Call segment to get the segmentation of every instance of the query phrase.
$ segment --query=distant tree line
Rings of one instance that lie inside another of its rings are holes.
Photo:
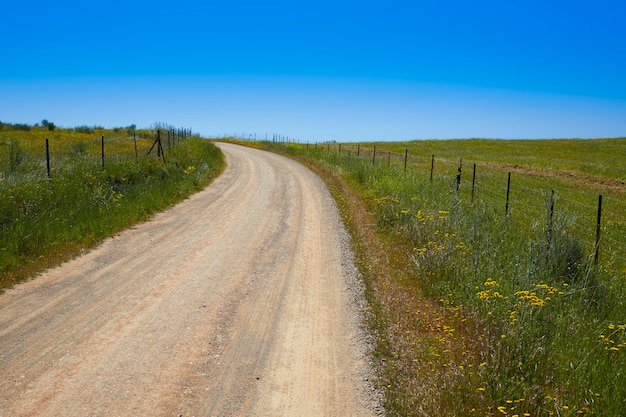
[[[54,131],[57,127],[54,123],[47,120],[48,119],[43,119],[40,123],[36,123],[33,125],[22,123],[8,123],[0,121],[0,131],[12,131],[16,130],[25,131],[29,131],[33,129],[44,129],[50,131]],[[92,126],[82,125],[77,127],[66,129],[81,133],[94,133],[98,130],[105,130],[104,126],[96,125]],[[120,133],[126,131],[129,135],[137,130],[136,124],[133,124],[125,127],[117,127],[110,130]]]
[[[43,128],[49,131],[53,131],[56,129],[56,125],[46,119],[43,119],[40,124],[36,123],[33,125],[22,123],[10,123],[0,122],[0,130],[11,131],[9,130],[14,130],[29,131],[33,129]]]
[[[33,126],[26,124],[16,123],[18,124],[5,123],[0,121],[0,130],[7,130],[5,131],[14,130],[30,131],[33,127]]]

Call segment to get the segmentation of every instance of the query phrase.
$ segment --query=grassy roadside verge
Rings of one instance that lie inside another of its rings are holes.
[[[482,200],[470,204],[450,187],[450,178],[436,175],[431,183],[426,174],[404,173],[401,167],[346,156],[340,158],[335,151],[306,149],[302,146],[264,143],[257,145],[295,157],[314,169],[327,182],[354,237],[359,265],[366,281],[372,329],[379,335],[375,354],[380,366],[388,416],[472,415],[529,416],[620,415],[625,408],[626,377],[622,371],[626,365],[626,307],[623,301],[626,273],[618,253],[605,257],[609,262],[594,266],[568,215],[557,216],[550,230],[538,223],[529,227],[517,216],[503,217]],[[622,226],[617,215],[614,227],[617,232]]]
[[[108,237],[139,222],[147,220],[152,215],[169,207],[208,185],[223,170],[224,162],[221,152],[211,143],[198,137],[191,137],[165,148],[166,160],[158,159],[155,151],[147,155],[157,132],[144,131],[137,140],[137,154],[133,137],[124,132],[107,130],[85,133],[62,129],[51,132],[35,129],[29,131],[0,131],[0,153],[2,164],[0,174],[0,289],[13,285],[45,269],[77,255]],[[51,178],[46,177],[45,137],[50,136]],[[105,166],[102,167],[100,136],[106,136]]]

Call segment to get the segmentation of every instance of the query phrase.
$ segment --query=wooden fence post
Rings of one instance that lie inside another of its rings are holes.
[[[602,204],[602,195],[599,195],[598,204],[597,220],[596,229],[596,238],[594,256],[594,265],[597,265],[599,256],[599,251],[601,232],[601,226]]]
[[[456,178],[456,191],[459,192],[460,190],[461,177],[462,169],[462,157],[459,163],[458,170],[458,172]]]
[[[50,161],[49,144],[49,140],[50,139],[46,138],[46,153],[47,171],[47,177],[51,179]]]
[[[474,163],[473,166],[472,184],[471,199],[472,204],[474,201],[475,188],[476,170],[476,163]]]
[[[165,163],[165,159],[164,152],[161,141],[160,130],[157,130],[157,137],[147,154],[149,156],[155,146],[157,146],[157,155],[158,157],[163,159],[163,163]]]
[[[102,168],[106,167],[105,166],[105,158],[104,141],[104,136],[102,136],[101,139],[101,150]]]
[[[162,146],[162,143],[160,133],[160,129],[158,132],[157,140],[158,142],[157,155],[160,159],[161,157],[163,158],[163,162],[165,162],[164,150]]]
[[[375,162],[376,152],[376,148],[374,145],[373,154],[372,163],[374,166]]]
[[[160,130],[158,130],[157,133],[157,140],[156,138],[157,146],[157,157],[160,158],[161,156],[161,143]]]
[[[509,171],[508,175],[507,186],[506,197],[505,216],[508,216],[509,214],[509,204],[510,188],[511,178],[511,174]]]
[[[404,172],[406,172],[407,168],[408,151],[408,149],[405,149],[404,167]]]
[[[160,136],[160,132],[159,130],[158,141],[158,148],[159,146],[161,156],[164,164],[165,164],[165,158],[164,149],[163,149],[161,140]]]

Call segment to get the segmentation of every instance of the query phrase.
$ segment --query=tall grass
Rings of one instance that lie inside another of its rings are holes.
[[[197,137],[165,147],[166,164],[153,153],[149,157],[146,152],[156,137],[156,132],[139,131],[136,154],[134,137],[126,132],[101,130],[97,132],[57,129],[53,132],[32,128],[30,131],[0,131],[0,251],[0,287],[11,285],[40,270],[76,254],[109,236],[137,222],[148,219],[150,215],[171,205],[203,187],[220,172],[223,165],[221,153],[214,145]],[[45,137],[50,137],[51,177],[47,176],[45,149]],[[102,168],[101,139],[105,135],[105,162]]]
[[[587,207],[558,205],[551,220],[548,215],[552,200],[551,188],[557,188],[556,195],[597,198],[597,189],[585,190],[556,177],[549,179],[548,189],[536,189],[537,173],[517,173],[516,203],[510,215],[504,215],[504,191],[489,183],[495,177],[505,180],[508,166],[506,142],[500,142],[498,163],[507,165],[481,174],[480,192],[473,201],[467,186],[457,190],[455,177],[458,160],[449,165],[455,169],[436,172],[431,182],[428,169],[404,169],[402,163],[392,162],[382,153],[375,164],[371,154],[356,158],[356,148],[339,155],[337,147],[264,144],[269,148],[296,155],[344,180],[361,196],[373,217],[381,244],[374,250],[364,251],[361,268],[368,282],[374,327],[380,337],[376,355],[381,364],[387,397],[386,405],[389,415],[464,415],[525,416],[622,415],[626,407],[626,286],[626,268],[622,253],[626,210],[622,205],[610,215],[612,238],[604,241],[599,265],[593,263],[594,205],[588,223],[577,218]],[[620,202],[620,192],[610,188],[604,191],[611,202]],[[516,152],[510,164],[524,164],[524,155]],[[467,143],[447,142],[448,152]],[[350,218],[362,228],[369,219]],[[547,155],[537,164],[551,166]],[[431,165],[426,153],[423,163]],[[608,153],[613,158],[618,150]]]

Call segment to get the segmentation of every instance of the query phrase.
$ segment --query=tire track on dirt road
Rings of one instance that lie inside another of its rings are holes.
[[[358,322],[360,290],[337,211],[321,181],[305,167],[277,155],[228,144],[219,144],[228,159],[226,171],[204,190],[152,220],[105,241],[99,248],[0,294],[0,416],[171,416],[292,415],[373,416],[381,412],[370,384],[372,380]]]

